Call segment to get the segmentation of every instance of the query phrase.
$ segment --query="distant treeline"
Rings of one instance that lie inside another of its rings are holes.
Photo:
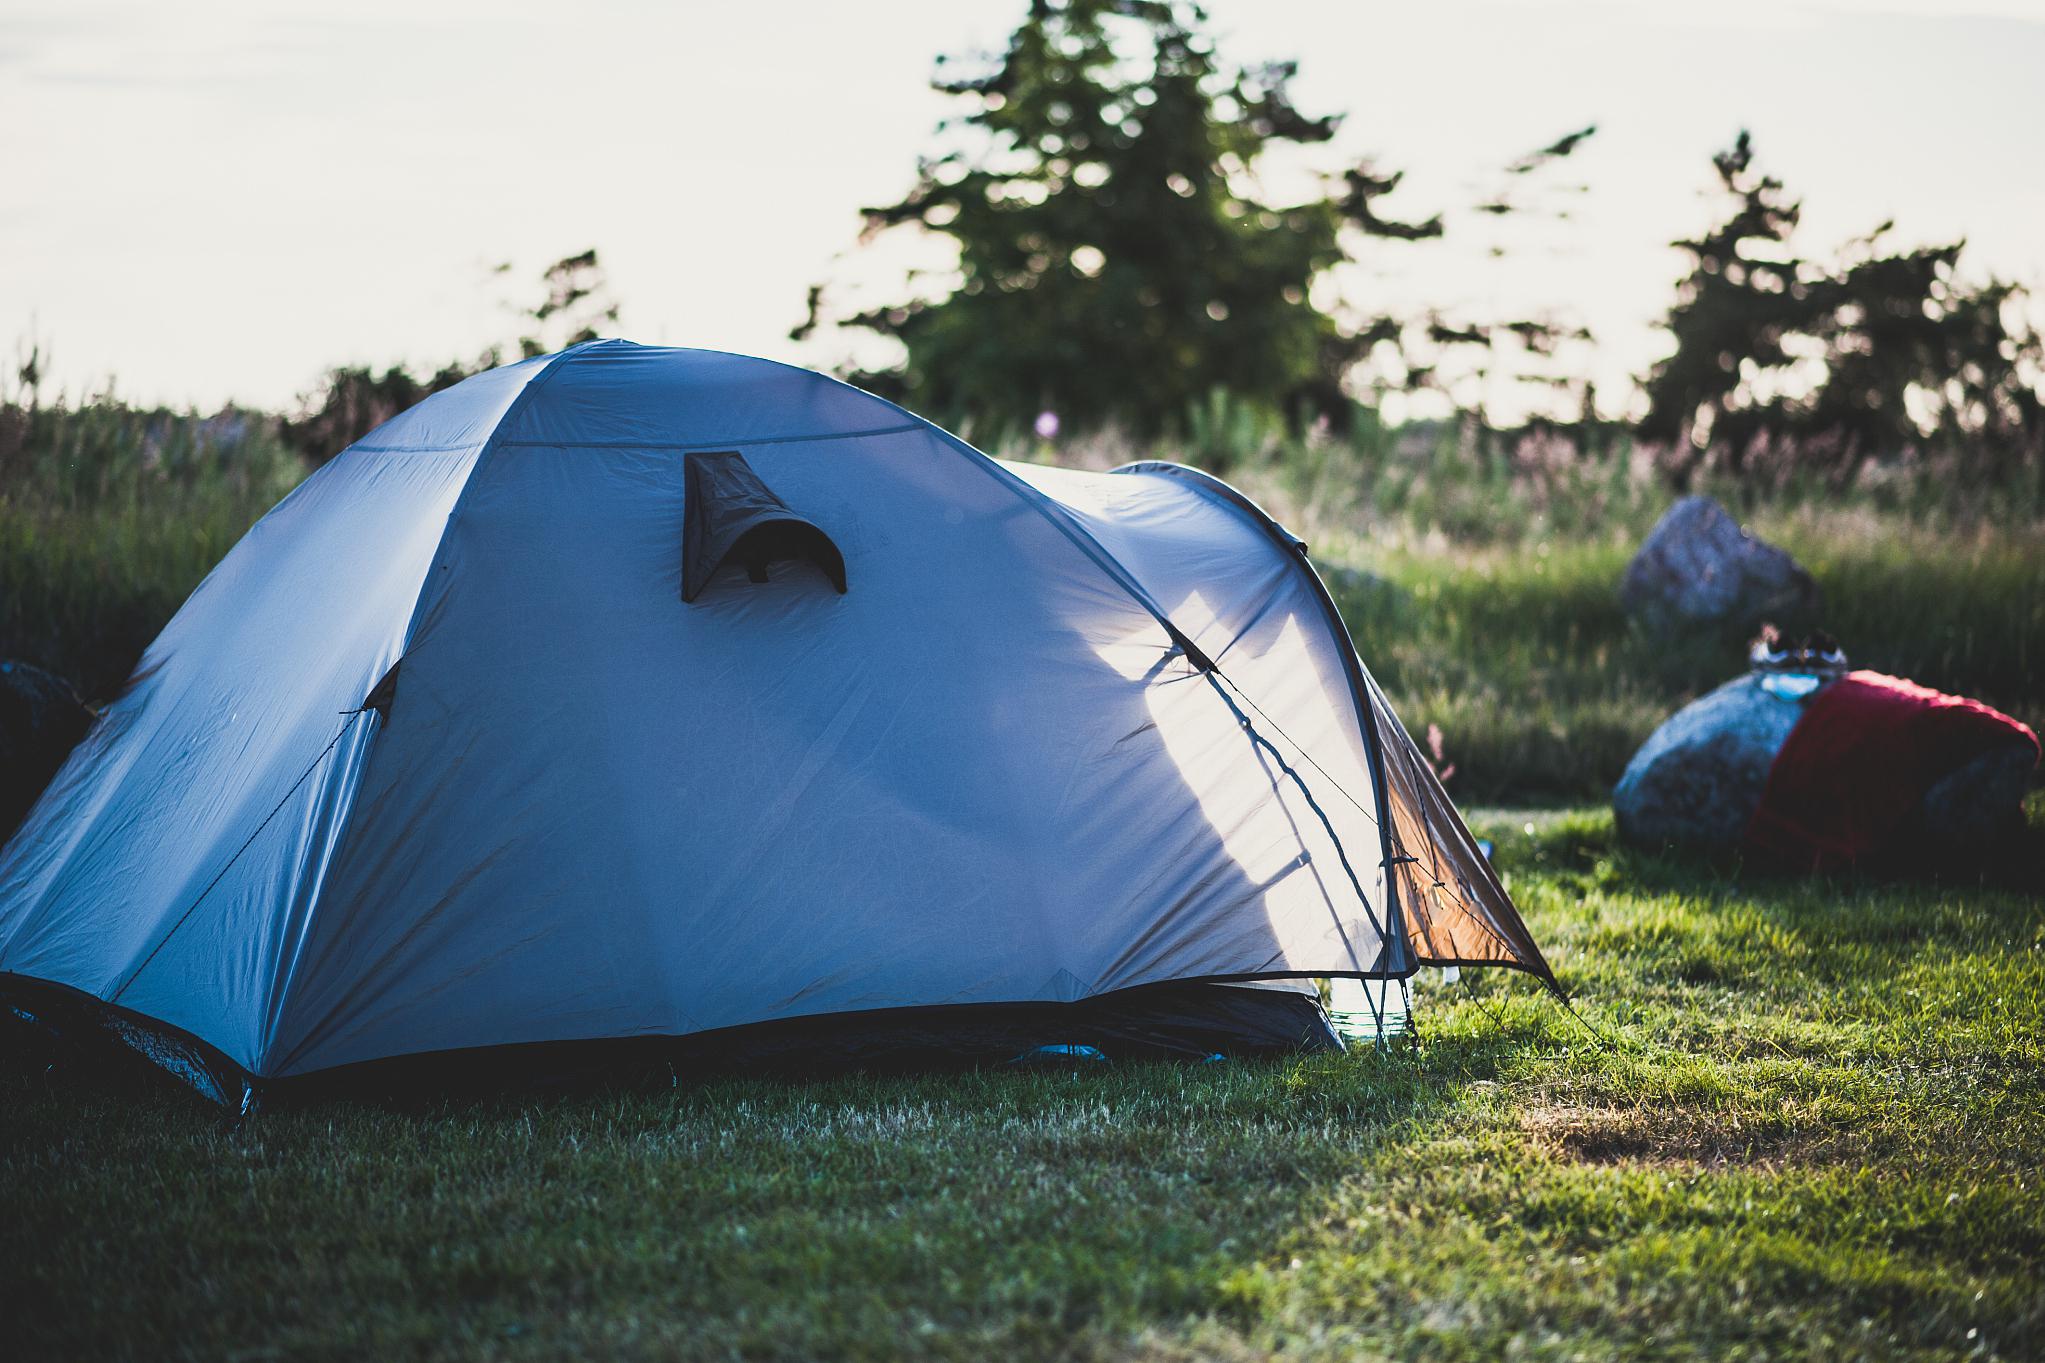
[[[1066,431],[1116,426],[1140,438],[1186,435],[1218,401],[1278,413],[1297,432],[1316,422],[1346,429],[1359,393],[1439,389],[1484,425],[1484,376],[1500,372],[1549,391],[1540,425],[1587,454],[1610,448],[1583,361],[1594,338],[1566,317],[1401,316],[1333,295],[1328,271],[1351,259],[1395,266],[1400,253],[1428,251],[1467,223],[1531,214],[1566,222],[1577,186],[1555,178],[1596,130],[1578,129],[1509,163],[1481,202],[1412,219],[1383,208],[1402,175],[1371,163],[1334,169],[1316,198],[1267,202],[1256,171],[1272,150],[1328,144],[1340,119],[1303,112],[1289,94],[1295,63],[1236,66],[1216,53],[1198,7],[1169,0],[1038,0],[1002,52],[940,67],[936,88],[960,107],[904,198],[866,211],[868,238],[906,227],[951,239],[959,265],[946,287],[840,308],[820,285],[797,337],[827,323],[892,339],[901,362],[853,379],[930,414],[993,431],[1026,429],[1039,412],[1055,412]],[[1680,486],[1715,468],[1744,481],[1774,481],[1814,470],[1844,482],[1871,462],[1940,456],[1962,475],[1993,482],[2037,466],[2045,449],[2045,350],[2025,319],[2017,286],[1961,273],[1962,244],[1892,248],[1887,224],[1829,254],[1808,254],[1794,238],[1800,204],[1757,166],[1752,139],[1743,131],[1712,165],[1724,212],[1708,231],[1679,245],[1693,262],[1665,315],[1674,353],[1640,377],[1646,414],[1632,431]]]
[[[1797,238],[1800,202],[1761,167],[1748,132],[1714,157],[1710,175],[1723,211],[1683,249],[1691,265],[1664,312],[1671,353],[1639,376],[1623,422],[1602,416],[1588,374],[1596,338],[1564,313],[1525,317],[1395,311],[1337,293],[1335,267],[1357,261],[1388,270],[1486,223],[1535,218],[1565,232],[1582,186],[1565,173],[1596,128],[1576,129],[1506,164],[1477,202],[1407,217],[1386,208],[1403,174],[1372,163],[1326,166],[1318,193],[1293,202],[1270,199],[1257,173],[1273,152],[1327,157],[1341,118],[1302,111],[1289,92],[1296,64],[1237,65],[1218,54],[1199,8],[1176,0],[1036,0],[1001,52],[940,63],[936,88],[959,106],[901,199],[865,210],[864,242],[898,230],[926,234],[955,247],[956,268],[875,298],[838,283],[815,286],[797,336],[880,337],[893,363],[847,370],[846,377],[997,448],[1096,440],[1175,448],[1216,468],[1292,458],[1315,440],[1349,440],[1389,392],[1438,393],[1463,415],[1461,444],[1520,464],[1645,458],[1677,489],[1708,482],[1756,491],[1816,478],[1836,488],[1873,475],[2035,491],[2045,475],[2045,354],[2019,285],[1962,269],[1963,243],[1900,247],[1886,223],[1832,251],[1810,251]],[[404,366],[335,368],[279,422],[278,439],[316,465],[417,400],[506,357],[502,347],[419,374]],[[532,356],[615,330],[620,315],[594,248],[549,266],[538,301],[521,311],[516,353]],[[1516,388],[1535,417],[1502,431],[1485,406],[1496,379]],[[10,409],[39,406],[41,353],[27,350]]]

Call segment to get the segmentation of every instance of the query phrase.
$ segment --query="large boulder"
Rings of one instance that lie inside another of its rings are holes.
[[[1763,675],[1751,673],[1726,684],[1671,716],[1643,745],[1629,763],[1613,794],[1617,831],[1628,843],[1653,849],[1671,845],[1706,851],[1728,851],[1738,848],[1761,801],[1775,757],[1804,711],[1800,700],[1766,689]]]
[[[1814,580],[1787,552],[1750,535],[1723,507],[1709,497],[1691,496],[1679,500],[1659,520],[1625,570],[1620,589],[1621,603],[1628,616],[1662,638],[1725,631],[1748,632],[1764,620],[1798,622],[1816,619],[1821,596]]]
[[[1717,852],[1739,849],[1762,864],[1804,871],[1948,861],[1994,852],[2024,826],[2022,807],[2040,752],[2031,730],[1990,707],[1879,673],[1761,669],[1736,679],[1672,715],[1637,751],[1613,792],[1615,821],[1626,842],[1652,849],[1674,846]]]
[[[0,840],[13,831],[93,721],[93,713],[62,678],[24,662],[0,662]]]

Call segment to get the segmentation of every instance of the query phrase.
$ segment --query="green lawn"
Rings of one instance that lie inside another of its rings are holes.
[[[394,1109],[340,1102],[266,1113],[238,1132],[180,1090],[58,1067],[17,1034],[0,1062],[0,1290],[10,1355],[25,1358],[686,1357],[1490,1358],[2025,1357],[2045,1351],[2045,917],[2037,887],[1768,880],[1616,850],[1604,813],[1480,815],[1531,923],[1608,1050],[1521,979],[1422,991],[1420,1048],[1291,1062],[767,1083]]]

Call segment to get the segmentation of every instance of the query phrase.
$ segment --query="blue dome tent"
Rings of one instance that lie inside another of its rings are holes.
[[[350,1067],[446,1053],[519,1057],[538,1047],[603,1043],[819,1051],[930,1046],[989,1056],[1032,1040],[1135,1053],[1248,1049],[1326,1039],[1314,979],[1403,979],[1422,964],[1507,965],[1554,979],[1498,881],[1361,663],[1301,544],[1225,483],[1173,464],[1091,473],[1000,463],[896,406],[817,374],[757,359],[605,340],[483,373],[402,413],[320,469],[257,524],[192,594],[0,855],[0,987],[21,1012],[113,1030],[222,1101]]]

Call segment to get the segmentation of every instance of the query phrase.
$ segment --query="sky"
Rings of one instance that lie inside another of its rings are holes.
[[[511,341],[545,264],[595,246],[623,308],[619,333],[642,341],[729,349],[830,368],[851,353],[843,335],[789,341],[813,282],[889,289],[904,257],[856,250],[861,206],[898,197],[949,109],[927,86],[936,56],[996,48],[1025,8],[1022,0],[790,0],[750,6],[585,0],[577,6],[450,0],[304,5],[293,0],[0,0],[0,358],[34,338],[47,350],[50,385],[74,395],[106,389],[151,404],[288,406],[334,364],[441,363]],[[2045,286],[2045,0],[1518,1],[1208,0],[1223,54],[1240,62],[1296,58],[1301,106],[1346,117],[1325,169],[1365,155],[1409,175],[1390,207],[1417,216],[1478,201],[1513,157],[1590,122],[1601,129],[1567,168],[1589,186],[1570,223],[1531,231],[1498,261],[1469,233],[1359,269],[1342,287],[1369,301],[1487,311],[1553,310],[1592,327],[1600,392],[1617,392],[1660,351],[1655,329],[1685,262],[1668,244],[1708,220],[1709,154],[1751,127],[1765,166],[1804,198],[1806,243],[1825,248],[1892,218],[1903,243],[1966,238],[1973,268]]]

